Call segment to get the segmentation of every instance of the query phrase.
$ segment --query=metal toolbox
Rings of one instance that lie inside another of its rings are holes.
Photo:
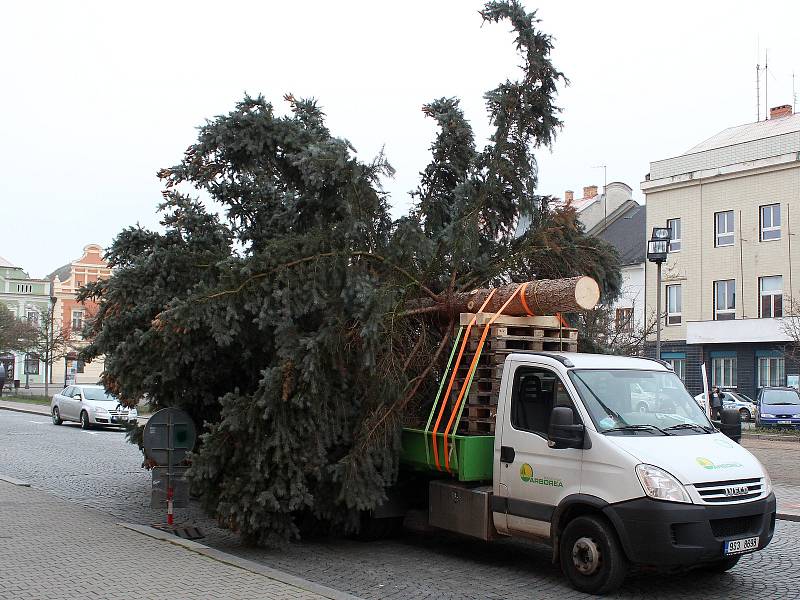
[[[436,480],[429,483],[429,522],[432,526],[485,540],[493,539],[497,534],[493,524],[491,510],[492,486],[476,486],[449,480]]]

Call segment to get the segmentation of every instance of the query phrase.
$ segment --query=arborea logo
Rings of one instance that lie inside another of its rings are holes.
[[[740,467],[743,465],[741,463],[735,462],[719,464],[716,464],[712,461],[706,458],[702,457],[697,457],[696,461],[699,465],[705,469],[710,470],[724,469],[731,468]]]
[[[556,487],[563,487],[563,482],[558,479],[554,479],[539,477],[535,477],[533,467],[527,463],[523,463],[520,468],[520,479],[526,483]]]

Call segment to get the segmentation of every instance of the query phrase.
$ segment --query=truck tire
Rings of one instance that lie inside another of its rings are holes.
[[[735,567],[742,556],[731,556],[709,564],[703,567],[704,571],[715,573],[723,573]]]
[[[627,574],[629,566],[615,532],[610,524],[600,517],[587,515],[578,517],[568,523],[561,537],[559,550],[561,567],[563,572],[574,588],[582,592],[600,595],[614,591],[621,586]]]

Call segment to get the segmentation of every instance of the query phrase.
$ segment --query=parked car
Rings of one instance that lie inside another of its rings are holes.
[[[796,389],[788,387],[764,387],[759,391],[758,400],[758,415],[756,423],[757,427],[787,427],[800,428],[800,394]]]
[[[80,422],[83,429],[89,429],[96,425],[123,425],[127,423],[135,423],[139,417],[136,408],[129,409],[121,405],[118,399],[99,385],[73,385],[67,387],[62,391],[54,395],[51,402],[51,410],[52,420],[55,425],[60,425],[65,421],[73,421]]]
[[[723,408],[736,408],[741,414],[742,421],[752,421],[756,419],[757,415],[757,405],[747,396],[738,392],[727,390],[723,392]],[[695,396],[695,400],[703,407],[705,407],[705,393]]]

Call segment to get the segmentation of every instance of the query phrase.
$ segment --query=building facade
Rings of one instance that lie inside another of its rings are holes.
[[[672,240],[667,262],[663,265],[661,289],[656,287],[656,266],[646,263],[646,300],[649,311],[656,308],[657,292],[662,299],[662,358],[671,361],[693,395],[703,391],[700,365],[705,363],[709,385],[735,389],[753,398],[764,385],[784,385],[795,381],[800,369],[786,352],[793,339],[787,328],[788,309],[796,293],[792,282],[800,280],[800,244],[792,239],[800,227],[800,115],[792,115],[790,106],[773,109],[769,120],[728,128],[679,156],[652,162],[647,178],[641,185],[647,201],[647,233],[654,227],[670,227]]]
[[[600,200],[586,206],[579,214],[579,218],[586,228],[588,234],[602,239],[615,247],[620,256],[622,283],[621,293],[612,306],[614,313],[616,329],[620,331],[632,331],[646,326],[645,303],[645,293],[646,207],[637,203],[632,197],[632,188],[621,182],[613,182],[606,185],[607,191],[600,196]]]
[[[41,327],[49,312],[51,293],[51,283],[45,279],[33,279],[23,269],[0,257],[0,300],[16,317]],[[44,357],[11,350],[6,348],[0,348],[0,361],[4,366],[7,374],[6,385],[24,388],[28,387],[37,390],[44,385],[45,370]]]
[[[53,296],[57,299],[56,310],[58,325],[69,334],[71,348],[75,351],[86,345],[81,332],[87,320],[92,318],[97,313],[97,305],[93,302],[78,302],[76,296],[79,289],[85,284],[110,277],[111,270],[103,258],[103,248],[95,243],[85,246],[81,257],[64,265],[49,275],[48,279],[52,282]],[[69,383],[97,383],[104,368],[104,359],[99,357],[90,363],[82,363],[73,353],[65,359],[63,367],[64,371],[63,376],[59,378],[59,371],[55,372],[57,377],[56,381],[61,384],[65,380]]]

